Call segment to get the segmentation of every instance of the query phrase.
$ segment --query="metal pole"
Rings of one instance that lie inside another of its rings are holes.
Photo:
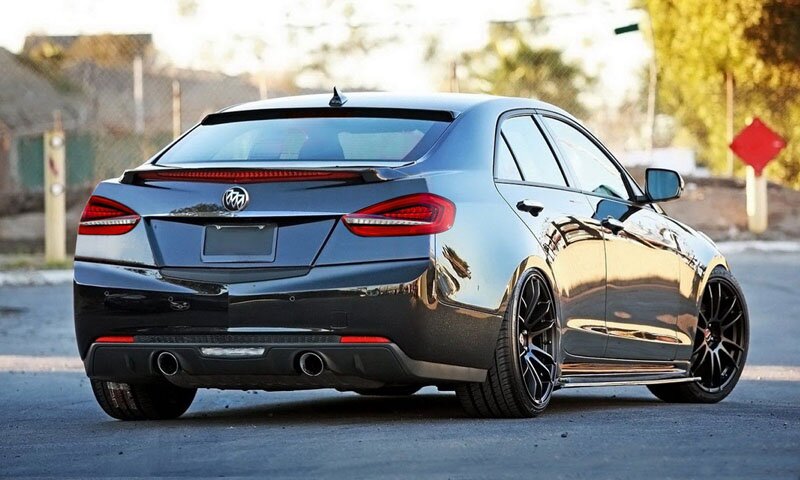
[[[178,138],[180,135],[182,130],[181,125],[181,88],[179,80],[175,79],[172,83],[172,122],[173,138]]]
[[[49,263],[64,262],[66,257],[65,183],[66,179],[65,136],[61,122],[61,116],[59,111],[54,111],[54,128],[44,134],[44,197],[45,219],[45,260]]]

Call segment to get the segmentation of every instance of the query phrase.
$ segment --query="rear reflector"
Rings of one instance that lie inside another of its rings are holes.
[[[357,172],[345,171],[303,170],[275,170],[253,169],[175,169],[177,170],[145,171],[136,173],[136,177],[142,180],[161,181],[178,181],[220,183],[238,183],[242,184],[253,183],[303,181],[349,180],[362,179],[361,175]]]
[[[348,229],[356,235],[368,237],[421,235],[441,233],[451,228],[454,222],[456,210],[455,205],[445,198],[429,193],[419,193],[396,198],[379,203],[343,217],[343,221]]]
[[[97,343],[134,343],[134,336],[103,336],[98,338],[94,341]]]
[[[388,338],[377,336],[341,336],[340,339],[340,343],[345,343],[349,344],[354,343],[392,343]]]
[[[104,197],[96,196],[91,196],[83,212],[79,224],[78,233],[84,235],[118,235],[126,233],[132,230],[140,220],[140,216],[135,212],[129,208],[117,202]]]

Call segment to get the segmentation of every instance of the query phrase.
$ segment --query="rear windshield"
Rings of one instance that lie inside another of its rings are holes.
[[[212,162],[293,161],[387,161],[406,162],[418,159],[430,149],[448,125],[448,122],[429,120],[397,118],[348,117],[329,117],[325,118],[285,118],[241,121],[198,126],[161,156],[157,164],[178,164]]]

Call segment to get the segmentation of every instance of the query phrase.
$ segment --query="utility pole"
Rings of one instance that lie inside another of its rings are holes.
[[[653,48],[649,63],[649,78],[646,119],[645,144],[649,159],[652,160],[654,145],[656,113],[656,103],[658,72],[657,56],[656,51],[654,32],[652,24],[652,18],[647,22]],[[613,29],[616,36],[641,30],[641,26],[638,22]]]
[[[62,262],[66,261],[66,248],[65,187],[66,179],[65,136],[62,126],[61,115],[59,111],[53,111],[54,123],[53,129],[44,134],[44,197],[45,219],[45,259],[47,263]]]
[[[134,122],[135,134],[140,135],[144,133],[144,116],[143,93],[143,61],[141,55],[137,55],[134,59],[133,64],[133,85],[134,107],[134,113],[135,117]]]
[[[134,130],[140,149],[140,153],[143,159],[147,157],[144,136],[144,116],[143,93],[143,61],[141,55],[137,55],[134,59],[133,64],[133,85],[134,107]]]
[[[457,61],[453,60],[450,66],[450,92],[459,93],[458,65]]]
[[[733,141],[734,129],[734,79],[733,74],[729,69],[725,73],[726,103],[726,140],[729,145]],[[733,177],[734,173],[734,153],[731,149],[727,149],[727,160],[726,171],[729,177]],[[749,171],[748,176],[751,174]]]

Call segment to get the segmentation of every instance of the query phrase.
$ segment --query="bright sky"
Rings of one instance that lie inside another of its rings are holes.
[[[177,0],[27,0],[6,3],[0,21],[0,45],[14,52],[19,51],[27,34],[134,33],[153,33],[156,47],[167,61],[186,67],[220,70],[230,73],[265,71],[279,71],[298,63],[309,43],[319,42],[320,35],[334,35],[342,30],[341,19],[324,12],[325,0],[199,0],[195,16],[180,16]],[[364,84],[387,90],[434,90],[442,86],[441,74],[422,63],[423,37],[431,32],[438,32],[443,40],[440,50],[450,55],[482,46],[486,38],[486,21],[527,17],[530,0],[402,0],[412,6],[401,15],[381,1],[356,0],[354,22],[370,24],[377,29],[399,29],[400,37],[396,44],[366,58],[345,59],[340,66],[344,75],[356,72]],[[639,32],[615,36],[612,28],[642,20],[643,12],[628,9],[630,0],[543,0],[545,12],[556,19],[543,44],[563,49],[568,57],[582,63],[590,72],[598,75],[602,91],[615,100],[637,87],[638,73],[649,57],[649,48]],[[254,53],[253,39],[263,43],[264,49],[260,60]],[[314,33],[297,26],[327,24]]]

